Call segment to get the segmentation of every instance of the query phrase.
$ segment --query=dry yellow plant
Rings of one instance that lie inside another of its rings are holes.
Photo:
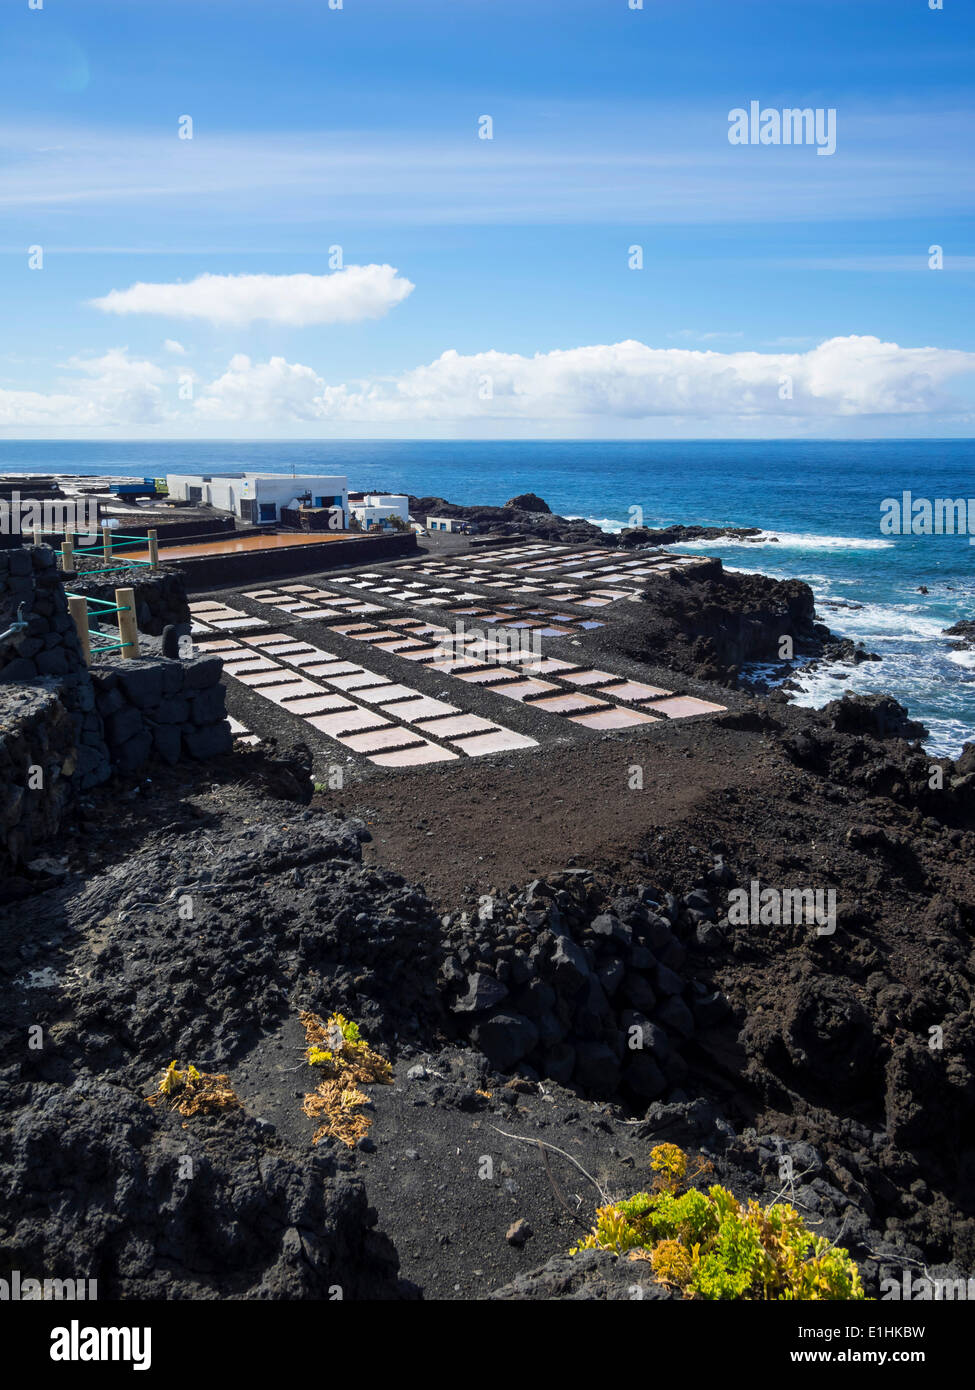
[[[369,1097],[359,1088],[364,1084],[392,1081],[392,1069],[388,1060],[372,1050],[359,1033],[358,1026],[340,1014],[332,1014],[326,1022],[307,1009],[298,1015],[305,1030],[307,1061],[325,1074],[314,1092],[306,1094],[302,1107],[305,1114],[322,1122],[312,1138],[316,1144],[326,1135],[352,1147],[368,1132],[372,1122],[370,1117],[362,1113],[361,1107],[369,1104]]]
[[[182,1072],[174,1059],[167,1069],[156,1092],[145,1098],[150,1105],[166,1103],[167,1108],[188,1117],[200,1113],[209,1113],[219,1110],[240,1107],[240,1102],[231,1086],[227,1075],[202,1073],[190,1063]]]

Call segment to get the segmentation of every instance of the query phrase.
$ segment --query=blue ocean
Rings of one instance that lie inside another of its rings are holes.
[[[269,471],[347,473],[352,488],[442,496],[454,502],[500,504],[519,492],[535,491],[562,515],[585,517],[612,532],[640,518],[650,527],[672,523],[761,527],[762,543],[704,544],[694,547],[720,556],[728,568],[806,579],[816,594],[820,616],[835,632],[863,642],[884,661],[811,673],[804,678],[801,702],[816,706],[849,690],[890,692],[930,727],[929,750],[956,756],[965,740],[975,739],[975,652],[953,652],[942,630],[961,618],[975,617],[975,551],[967,535],[881,535],[881,502],[909,490],[915,498],[972,498],[970,516],[975,526],[975,441],[782,442],[388,442],[384,441],[280,442],[205,441],[136,443],[0,441],[0,471],[154,475],[242,468]]]

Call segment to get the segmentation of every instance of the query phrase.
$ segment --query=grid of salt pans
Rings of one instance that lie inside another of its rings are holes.
[[[502,605],[497,609],[460,605],[463,600],[479,600],[480,594],[467,592],[455,592],[448,586],[435,586],[431,584],[410,584],[403,581],[389,582],[392,576],[359,574],[353,579],[334,581],[392,602],[419,607],[430,607],[460,615],[476,616],[478,622],[518,628],[538,628],[542,636],[570,635],[603,625],[597,622],[579,619],[577,615],[540,609],[530,609],[525,605]],[[292,616],[326,621],[352,614],[377,613],[385,611],[383,604],[364,603],[360,598],[350,598],[308,585],[291,585],[277,589],[264,589],[245,593],[244,597],[286,612]]]
[[[395,572],[427,576],[426,581],[412,580],[414,586],[433,581],[448,579],[469,587],[475,592],[459,595],[463,598],[479,598],[494,590],[503,590],[515,595],[537,594],[582,607],[605,607],[621,599],[639,597],[639,590],[616,587],[598,589],[584,587],[592,582],[599,582],[599,575],[586,572],[574,583],[540,580],[533,572],[527,575],[519,574],[520,565],[503,568],[485,568],[480,560],[477,568],[465,569],[447,562],[434,561],[419,565],[396,565]],[[553,570],[559,569],[560,565],[552,565]]]
[[[619,551],[610,551],[605,548],[578,550],[563,546],[540,543],[527,547],[507,549],[498,557],[478,555],[457,556],[447,560],[430,560],[417,567],[416,572],[479,581],[482,575],[496,580],[502,578],[522,583],[527,579],[533,588],[543,591],[555,591],[610,581],[616,584],[628,584],[651,575],[708,563],[707,557],[675,554],[671,552],[644,553],[637,558],[621,561]],[[611,595],[612,600],[635,596],[631,590],[618,590]],[[560,580],[540,578],[545,575],[563,574]]]
[[[262,619],[251,616],[217,601],[196,601],[188,605],[192,618],[192,631],[196,633],[216,631],[230,632],[257,628],[266,625]]]
[[[309,725],[348,749],[383,767],[414,766],[457,758],[534,747],[536,740],[391,680],[374,671],[282,633],[267,633],[244,639],[244,644],[231,639],[213,639],[197,643],[198,651],[220,655],[229,675],[275,705],[307,721]]]
[[[526,650],[514,651],[495,634],[456,634],[439,625],[414,618],[377,618],[384,627],[362,620],[365,614],[388,614],[384,607],[301,583],[247,592],[244,597],[279,608],[291,618],[312,618],[329,623],[335,635],[368,644],[461,683],[477,684],[486,690],[586,728],[602,731],[722,711],[721,705]],[[198,642],[198,650],[220,653],[230,675],[345,746],[383,766],[405,766],[532,746],[538,741],[428,696],[283,633],[243,637],[243,641],[217,640]],[[523,627],[534,637],[558,632],[544,611],[503,604],[495,614],[477,608],[453,609],[484,622],[502,622],[508,627]],[[191,604],[197,630],[267,627],[266,623],[215,601]]]
[[[382,605],[367,602],[357,595],[353,597],[300,583],[243,592],[243,597],[264,604],[270,605],[297,618],[327,620],[353,614],[357,615],[382,612]]]
[[[724,706],[567,661],[545,656],[531,650],[514,651],[488,634],[458,633],[411,618],[390,619],[381,627],[367,622],[333,625],[331,631],[462,682],[475,683],[494,694],[519,701],[546,713],[566,717],[582,727],[605,730],[724,711]]]

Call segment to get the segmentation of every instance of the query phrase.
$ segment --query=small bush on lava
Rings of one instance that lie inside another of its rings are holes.
[[[714,1185],[706,1193],[694,1188],[681,1191],[687,1172],[686,1155],[675,1145],[661,1145],[652,1150],[651,1165],[658,1175],[652,1192],[641,1192],[626,1200],[599,1208],[593,1232],[572,1251],[595,1248],[650,1262],[657,1280],[680,1290],[684,1297],[711,1300],[861,1300],[865,1297],[856,1265],[846,1251],[809,1231],[795,1208],[778,1202],[764,1208],[754,1200],[742,1205],[728,1189]]]

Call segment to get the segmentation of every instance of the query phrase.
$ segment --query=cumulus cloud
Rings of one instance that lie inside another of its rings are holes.
[[[0,429],[30,429],[47,426],[55,427],[86,426],[105,423],[97,418],[95,410],[71,393],[44,393],[26,390],[0,388]]]
[[[491,351],[466,356],[449,349],[434,361],[393,378],[328,386],[311,369],[276,358],[261,365],[236,357],[228,372],[204,390],[196,406],[207,417],[317,419],[357,421],[550,420],[569,421],[595,417],[633,421],[661,417],[733,418],[836,417],[919,414],[950,410],[953,404],[945,389],[950,378],[975,372],[975,354],[934,348],[904,348],[870,336],[833,338],[804,353],[660,349],[632,340],[525,356]]]
[[[179,319],[202,319],[219,326],[244,326],[260,319],[292,326],[357,322],[382,317],[412,294],[414,285],[389,265],[348,266],[331,274],[256,275],[226,275],[204,274],[189,282],[155,283],[141,282],[90,301],[93,306],[113,315],[150,314]]]
[[[173,355],[186,356],[186,348],[178,341],[167,337],[162,345],[165,351]]]
[[[208,385],[196,403],[196,414],[207,419],[244,419],[293,421],[324,419],[328,413],[325,400],[325,383],[310,367],[288,363],[283,357],[275,356],[265,363],[254,363],[243,353],[231,358],[227,371]]]
[[[74,381],[68,389],[53,393],[0,389],[0,427],[34,428],[39,426],[66,427],[106,427],[129,424],[155,424],[165,419],[165,372],[148,360],[130,358],[126,348],[115,348],[99,357],[69,359],[65,366],[85,378],[81,383]]]
[[[975,353],[929,347],[907,348],[866,335],[833,338],[805,351],[723,351],[652,347],[634,340],[525,355],[488,351],[467,356],[450,349],[431,362],[394,376],[330,384],[311,366],[276,356],[260,362],[243,353],[232,356],[224,372],[208,381],[195,378],[195,400],[182,401],[178,388],[186,370],[176,361],[165,369],[117,348],[97,358],[73,358],[67,365],[76,375],[70,386],[52,394],[0,389],[0,428],[20,428],[165,424],[179,430],[341,424],[403,430],[441,424],[446,431],[469,424],[484,432],[536,434],[556,427],[583,435],[600,427],[632,437],[663,432],[675,422],[682,434],[734,432],[740,427],[759,435],[782,429],[842,429],[843,420],[913,422],[931,434],[947,419],[964,419],[972,407],[953,398],[948,387],[957,378],[975,382]]]
[[[81,395],[87,405],[106,417],[123,422],[129,420],[148,422],[163,418],[165,372],[149,360],[130,358],[126,349],[118,347],[97,358],[70,358],[67,365],[89,378]]]

